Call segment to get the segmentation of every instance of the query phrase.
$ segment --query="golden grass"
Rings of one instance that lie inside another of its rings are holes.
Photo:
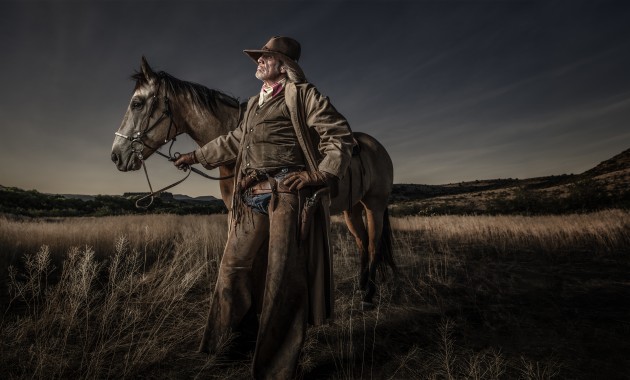
[[[537,348],[503,342],[501,326],[509,326],[510,335],[523,340],[538,331],[554,334],[544,325],[538,325],[539,314],[554,313],[557,307],[538,310],[526,301],[527,292],[538,292],[533,299],[563,300],[561,293],[571,293],[572,276],[556,288],[552,273],[576,261],[587,261],[587,267],[619,259],[619,272],[624,271],[629,244],[630,213],[613,210],[593,214],[537,217],[499,216],[450,216],[393,218],[394,254],[401,271],[399,278],[388,277],[374,297],[378,307],[367,313],[357,309],[362,296],[357,290],[358,260],[354,240],[336,218],[333,227],[336,315],[334,324],[310,329],[300,365],[306,378],[354,379],[359,378],[475,378],[549,378],[574,375],[571,369],[580,358],[570,340],[594,326],[576,317],[566,335],[548,343],[544,336],[536,341]],[[11,289],[1,327],[0,365],[9,378],[248,378],[248,361],[224,362],[220,355],[209,357],[195,353],[226,236],[225,215],[199,216],[155,215],[37,220],[0,219],[0,244],[4,257],[2,270]],[[572,355],[545,356],[547,344]],[[620,332],[608,322],[601,329],[611,328],[610,337]],[[583,284],[579,292],[589,290]]]
[[[586,249],[594,253],[610,252],[627,246],[630,241],[627,232],[630,221],[630,213],[619,210],[609,210],[590,214],[581,214],[542,216],[443,216],[394,218],[391,226],[398,231],[416,234],[422,234],[433,243],[454,244],[458,247],[493,247],[499,252],[508,253],[515,249],[542,252],[553,254]]]
[[[47,245],[53,259],[57,263],[64,258],[70,247],[90,247],[99,259],[110,257],[115,251],[115,243],[119,237],[125,237],[131,250],[139,251],[147,258],[160,252],[171,249],[174,242],[186,233],[194,232],[194,239],[200,244],[199,249],[207,256],[216,251],[222,252],[225,239],[227,235],[226,215],[211,215],[207,216],[195,215],[188,216],[168,215],[132,215],[126,216],[26,219],[12,219],[0,215],[0,251],[2,255],[0,262],[3,268],[10,264],[15,264],[23,254],[37,252],[42,245]]]

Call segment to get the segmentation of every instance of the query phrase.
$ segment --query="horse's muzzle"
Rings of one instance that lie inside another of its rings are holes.
[[[125,160],[122,154],[115,152],[111,152],[111,159],[116,166],[118,170],[124,172],[138,170],[142,164],[138,160],[134,159],[134,155],[130,156],[128,160]]]

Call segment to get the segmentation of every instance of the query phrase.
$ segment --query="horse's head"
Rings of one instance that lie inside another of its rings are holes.
[[[144,57],[142,57],[141,71],[133,76],[136,82],[135,88],[121,125],[116,133],[113,144],[111,158],[120,171],[138,170],[142,165],[141,161],[149,156],[179,132],[173,127],[173,123],[168,102],[167,88],[162,77],[153,71]]]

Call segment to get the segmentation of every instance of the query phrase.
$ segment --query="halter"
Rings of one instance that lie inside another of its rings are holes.
[[[208,175],[197,169],[186,165],[181,169],[188,172],[184,178],[157,191],[153,191],[142,152],[145,147],[151,149],[156,153],[172,162],[177,160],[181,155],[179,152],[171,153],[172,148],[178,134],[178,128],[172,116],[167,90],[165,85],[164,95],[163,99],[164,103],[164,109],[161,115],[153,124],[149,124],[154,112],[159,101],[158,97],[162,83],[166,80],[164,73],[160,71],[159,76],[160,80],[156,91],[152,98],[150,109],[147,116],[144,129],[136,128],[134,119],[134,130],[135,132],[130,136],[115,132],[116,136],[126,139],[131,143],[132,152],[140,159],[150,191],[148,194],[136,200],[135,204],[136,208],[146,209],[152,205],[154,198],[163,192],[185,181],[192,172],[212,180],[222,180],[232,178],[232,175],[221,177],[215,177]],[[164,144],[170,142],[168,155],[149,145],[142,140],[165,119],[165,118],[169,118],[169,124]],[[140,203],[150,197],[150,202],[144,206]],[[173,125],[175,128],[175,133],[173,137],[169,138]]]

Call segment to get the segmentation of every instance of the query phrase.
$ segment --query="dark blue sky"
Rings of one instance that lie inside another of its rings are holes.
[[[254,76],[255,66],[241,50],[260,47],[273,35],[290,35],[302,43],[301,65],[310,81],[348,118],[354,130],[377,136],[393,156],[396,182],[438,184],[489,178],[521,178],[568,173],[579,173],[630,147],[630,5],[625,1],[136,1],[1,1],[0,6],[0,65],[0,109],[3,147],[0,151],[0,184],[55,193],[117,194],[127,191],[146,191],[143,173],[119,173],[109,158],[112,141],[129,101],[133,84],[128,78],[139,66],[143,53],[155,69],[164,70],[181,79],[197,82],[244,99],[258,92],[260,83]],[[155,188],[171,182],[182,175],[159,158],[147,160]],[[193,195],[218,195],[217,184],[193,177],[173,191]],[[182,138],[176,151],[193,150],[193,142]]]

